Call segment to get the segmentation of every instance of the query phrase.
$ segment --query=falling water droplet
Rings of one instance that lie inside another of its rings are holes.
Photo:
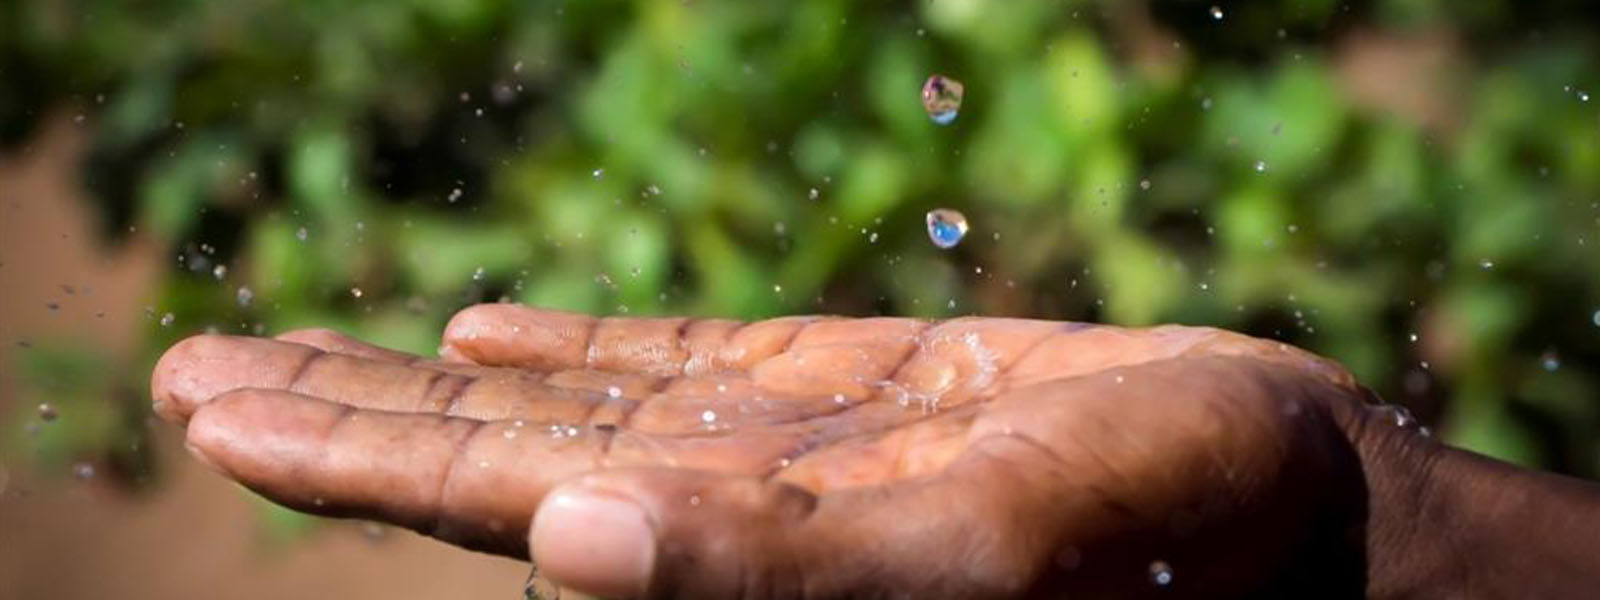
[[[1596,327],[1600,327],[1600,309],[1597,309],[1592,316],[1592,322]]]
[[[926,214],[926,221],[929,237],[936,246],[942,249],[948,249],[958,245],[968,231],[969,227],[966,217],[961,213],[952,209],[941,208],[930,211]]]
[[[1494,261],[1487,259],[1485,259],[1480,262],[1480,267],[1485,270],[1493,269],[1495,265]]]
[[[1151,183],[1149,179],[1144,179],[1139,182],[1139,186],[1141,190],[1149,190],[1151,187]]]
[[[358,287],[352,287],[350,290],[351,295],[355,298],[359,298],[363,297],[364,293],[362,289]]]
[[[959,81],[936,74],[929,77],[924,84],[921,95],[923,105],[930,119],[941,125],[946,125],[952,122],[957,118],[964,94],[964,86]]]
[[[715,412],[711,410],[706,410],[702,412],[701,417],[702,422],[707,424],[711,424],[715,422],[717,418],[717,416]]]
[[[247,307],[252,303],[254,295],[252,290],[248,287],[242,286],[236,291],[236,301],[239,307]]]
[[[472,276],[472,281],[483,281],[485,277],[485,269],[481,266],[476,268]]]
[[[80,462],[75,464],[73,471],[75,476],[81,480],[88,480],[94,478],[96,474],[96,469],[93,464],[86,462]]]
[[[174,314],[170,312],[166,312],[160,320],[160,326],[166,327],[172,325],[175,320]]]
[[[212,273],[215,279],[220,280],[226,276],[228,269],[226,265],[218,264],[213,268]]]
[[[604,174],[603,168],[597,168],[592,171],[592,177],[597,180],[602,178]]]
[[[1254,165],[1254,170],[1259,173],[1262,173],[1266,171],[1268,166],[1266,162],[1261,160],[1257,160]]]
[[[817,200],[819,197],[819,190],[816,188],[810,188],[808,192],[808,196],[810,200]]]
[[[622,390],[617,386],[609,386],[606,391],[608,397],[613,398],[619,398],[622,394]]]
[[[58,416],[56,408],[51,403],[40,403],[37,407],[37,413],[40,420],[46,422],[51,422],[56,420]]]
[[[296,232],[295,235],[298,240],[302,242],[306,241],[308,237],[308,230],[304,227],[299,227]]]
[[[1413,343],[1415,343],[1420,339],[1417,333],[1413,332],[1408,334],[1408,340]]]
[[[1212,5],[1209,10],[1209,13],[1212,19],[1218,21],[1222,21],[1225,15],[1221,7],[1216,5]]]
[[[1152,583],[1159,587],[1164,587],[1168,586],[1172,583],[1174,575],[1171,567],[1168,563],[1158,560],[1151,563],[1149,567],[1149,574]]]
[[[1554,350],[1550,350],[1541,355],[1540,363],[1542,368],[1548,372],[1553,372],[1559,369],[1561,365],[1560,357]]]

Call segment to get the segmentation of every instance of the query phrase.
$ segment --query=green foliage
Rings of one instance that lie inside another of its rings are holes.
[[[333,325],[412,351],[431,352],[440,325],[459,306],[499,298],[615,315],[686,313],[753,318],[799,311],[913,315],[1006,314],[1144,324],[1174,320],[1236,328],[1306,346],[1341,360],[1389,399],[1410,404],[1451,439],[1494,454],[1591,476],[1600,471],[1600,327],[1590,321],[1600,303],[1600,103],[1579,100],[1576,90],[1600,93],[1595,34],[1556,8],[1490,1],[1463,12],[1424,0],[1390,0],[1352,11],[1334,2],[1239,5],[1215,22],[1198,3],[1154,3],[1148,16],[1109,2],[667,2],[157,2],[129,12],[107,2],[25,3],[7,9],[6,72],[48,82],[6,91],[5,131],[25,130],[52,105],[86,111],[99,157],[128,180],[99,192],[110,211],[179,244],[211,243],[232,272],[220,285],[203,269],[176,267],[161,310],[180,314],[174,331]],[[1387,104],[1353,91],[1352,30],[1455,31],[1461,44],[1440,41],[1450,78],[1400,70],[1383,87],[1401,99]],[[932,125],[917,102],[921,80],[936,71],[966,82],[966,104],[953,125]],[[921,214],[942,205],[963,210],[975,227],[962,247],[941,252],[926,241]],[[1438,104],[1420,115],[1406,106],[1418,94]],[[1546,352],[1561,357],[1555,373],[1539,367]],[[254,291],[249,307],[234,301],[241,285]],[[152,335],[152,351],[176,334]]]

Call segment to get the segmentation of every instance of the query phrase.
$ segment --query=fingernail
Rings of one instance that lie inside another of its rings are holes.
[[[534,519],[530,543],[534,560],[542,573],[566,587],[601,597],[638,597],[645,592],[652,573],[656,551],[655,534],[644,511],[637,503],[611,494],[584,490],[556,491],[542,503]]]

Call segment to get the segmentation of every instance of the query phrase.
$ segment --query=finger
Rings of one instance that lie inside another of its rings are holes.
[[[441,360],[389,349],[374,345],[330,329],[322,328],[312,328],[291,331],[278,335],[274,339],[310,346],[326,352],[346,355],[371,360],[472,377],[489,377],[505,375],[504,371],[497,368]]]
[[[152,373],[151,390],[154,411],[165,418],[181,423],[186,422],[197,406],[220,393],[250,384],[255,387],[286,388],[291,384],[301,369],[321,351],[303,345],[252,338],[210,335],[189,337],[168,349],[158,361]]]
[[[425,359],[419,356],[373,345],[328,328],[311,328],[290,331],[273,337],[278,340],[310,346],[326,352],[346,355],[370,360],[410,366]]]
[[[444,334],[445,355],[483,365],[520,367],[549,371],[586,368],[660,375],[701,374],[743,370],[785,350],[805,324],[818,320],[814,317],[789,317],[748,324],[723,320],[596,318],[587,315],[547,310],[511,304],[487,304],[466,308],[453,317]]]
[[[259,493],[295,509],[332,516],[373,518],[390,522],[463,546],[511,556],[526,556],[526,528],[541,496],[556,482],[598,468],[675,466],[750,475],[765,473],[802,443],[801,435],[730,435],[683,439],[661,438],[605,427],[512,420],[488,422],[442,416],[361,409],[278,390],[242,389],[228,392],[198,408],[189,424],[187,443],[196,456]]]
[[[291,508],[323,515],[379,519],[470,548],[514,556],[525,555],[525,527],[539,497],[556,481],[596,468],[608,437],[586,429],[553,435],[541,428],[514,421],[489,423],[461,418],[364,410],[282,391],[243,389],[224,394],[196,411],[188,427],[187,444],[198,457],[251,489]]]
[[[288,391],[351,406],[396,411],[436,413],[485,419],[516,418],[556,421],[582,421],[603,397],[592,391],[557,388],[541,384],[537,373],[505,369],[483,371],[476,377],[322,351],[302,344],[257,338],[205,335],[189,338],[172,347],[159,361],[151,381],[156,412],[182,423],[196,408],[219,394],[235,389],[252,388]]]
[[[939,476],[818,496],[783,481],[677,469],[649,469],[592,473],[553,490],[535,515],[529,545],[542,574],[567,587],[603,597],[683,598],[1019,597],[1050,567],[1049,548],[1060,541],[1057,515],[1086,503],[1053,493],[1048,482],[1060,477],[1026,445],[1000,441],[959,460]]]

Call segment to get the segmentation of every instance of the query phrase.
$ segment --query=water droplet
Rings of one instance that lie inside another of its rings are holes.
[[[1386,404],[1375,407],[1378,410],[1388,413],[1395,426],[1399,428],[1406,428],[1415,425],[1417,421],[1407,407],[1397,404]]]
[[[819,190],[816,188],[810,188],[808,192],[808,196],[810,200],[817,200],[819,197]]]
[[[306,241],[308,237],[308,230],[304,227],[299,227],[296,232],[295,235],[298,240],[302,242]]]
[[[1257,160],[1254,165],[1254,170],[1259,173],[1264,173],[1267,169],[1267,164],[1261,160]]]
[[[364,521],[361,526],[361,532],[363,536],[368,542],[375,543],[382,541],[386,536],[387,530],[382,524],[371,521]]]
[[[1592,322],[1596,327],[1600,327],[1600,309],[1597,309],[1592,316]]]
[[[1588,93],[1581,90],[1577,92],[1577,96],[1581,102],[1588,102],[1590,98]]]
[[[483,281],[485,278],[485,269],[481,266],[476,268],[472,276],[472,281]]]
[[[359,298],[363,297],[364,293],[362,289],[358,287],[352,287],[350,290],[351,295],[355,298]]]
[[[236,301],[239,307],[247,307],[252,303],[254,295],[252,290],[248,287],[242,286],[236,291]]]
[[[1152,583],[1159,587],[1166,587],[1172,583],[1174,575],[1171,566],[1167,563],[1160,560],[1152,562],[1149,567],[1149,574]]]
[[[701,498],[698,494],[694,494],[689,497],[689,504],[692,506],[699,506],[702,502]]]
[[[964,95],[964,86],[959,81],[936,74],[929,77],[922,88],[922,103],[929,117],[937,124],[946,125],[954,121],[957,117]]]
[[[175,319],[174,313],[168,312],[161,317],[160,322],[160,326],[166,327],[172,325]]]
[[[592,171],[592,177],[597,180],[602,178],[604,174],[603,168],[597,168]]]
[[[220,280],[226,276],[228,269],[226,265],[218,264],[213,268],[212,273],[215,279]]]
[[[708,409],[701,413],[701,419],[703,423],[710,424],[714,423],[718,417],[714,411]]]
[[[1417,333],[1413,332],[1408,334],[1408,340],[1413,343],[1415,343],[1420,339]]]
[[[536,566],[530,572],[524,586],[524,600],[561,600],[560,588],[547,579],[539,576]]]
[[[81,480],[86,480],[94,478],[96,474],[96,469],[93,464],[86,462],[79,462],[74,465],[73,471],[75,477]]]
[[[463,193],[462,189],[458,187],[451,190],[447,196],[447,202],[451,203],[455,203],[461,198]]]
[[[1495,265],[1493,261],[1488,259],[1485,259],[1480,262],[1480,267],[1485,270],[1493,269]]]
[[[833,397],[834,402],[841,405],[846,404],[847,400],[846,396],[841,393],[836,393]]]
[[[37,413],[40,420],[46,422],[51,422],[57,419],[58,415],[56,408],[51,403],[40,403],[37,407]]]
[[[1210,15],[1213,20],[1220,21],[1224,19],[1224,13],[1221,7],[1216,5],[1212,5],[1209,10]]]
[[[926,214],[926,221],[929,237],[936,246],[943,249],[948,249],[958,245],[968,231],[969,227],[966,217],[961,213],[952,209],[941,208],[930,211]]]
[[[1554,351],[1550,350],[1541,355],[1540,363],[1542,368],[1548,372],[1554,372],[1560,368],[1561,362],[1558,354]]]
[[[1139,182],[1139,186],[1141,190],[1149,190],[1151,187],[1151,183],[1149,179],[1143,179]]]
[[[617,386],[609,386],[606,391],[608,397],[613,398],[620,398],[622,394],[622,390]]]

